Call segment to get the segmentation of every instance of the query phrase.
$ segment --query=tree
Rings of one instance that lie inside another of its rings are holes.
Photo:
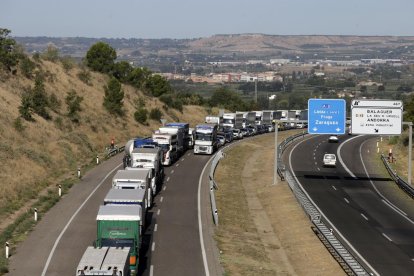
[[[136,110],[134,114],[134,117],[137,122],[142,124],[146,123],[148,111],[144,108],[140,108]]]
[[[32,121],[34,120],[32,116],[33,112],[32,105],[31,96],[29,91],[26,91],[22,94],[21,99],[21,103],[19,107],[19,112],[21,117],[26,120],[28,121]]]
[[[17,65],[19,56],[15,49],[16,45],[16,41],[15,40],[8,37],[11,31],[7,29],[4,29],[0,28],[0,63],[3,67],[4,68],[9,71],[13,71],[13,67]]]
[[[158,108],[155,108],[151,109],[151,110],[149,115],[150,119],[157,121],[161,121],[160,120],[162,116],[162,113],[160,109]]]
[[[173,91],[168,81],[163,77],[159,75],[153,75],[148,78],[147,79],[146,84],[145,84],[147,89],[153,96],[158,97],[162,95]]]
[[[134,68],[130,73],[128,77],[127,82],[133,86],[139,89],[141,89],[145,83],[147,79],[151,76],[152,72],[150,71],[146,68]]]
[[[108,73],[112,70],[116,57],[117,57],[115,49],[103,42],[98,42],[91,46],[86,55],[86,63],[88,67],[95,71],[104,73]]]
[[[83,101],[83,97],[77,95],[76,90],[72,90],[67,93],[67,94],[65,101],[67,105],[67,114],[71,121],[74,122],[78,123],[79,121],[79,117],[78,112],[82,110],[81,107],[81,102]]]
[[[247,109],[247,105],[240,97],[237,93],[231,90],[227,87],[223,87],[216,89],[213,93],[212,97],[210,99],[210,106],[217,106],[222,107],[228,109],[232,111],[241,110],[245,110]]]
[[[104,87],[105,93],[103,105],[107,110],[109,112],[112,114],[121,116],[124,114],[123,110],[123,106],[124,92],[123,92],[121,84],[116,78],[112,77],[108,82],[108,84]]]
[[[126,61],[122,61],[114,64],[112,71],[112,75],[117,79],[122,82],[127,82],[128,78],[130,75],[133,69],[131,65]]]
[[[35,81],[35,85],[33,89],[31,91],[31,101],[34,112],[45,119],[49,119],[51,118],[47,110],[47,107],[49,107],[49,103],[47,94],[46,93],[43,81],[41,77],[36,77]]]

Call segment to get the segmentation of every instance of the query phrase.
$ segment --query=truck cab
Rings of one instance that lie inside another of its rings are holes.
[[[176,134],[164,133],[154,133],[152,137],[153,137],[153,140],[157,142],[163,153],[162,164],[165,166],[169,166],[173,164],[178,158],[177,143],[177,136]]]
[[[194,154],[213,154],[217,148],[218,146],[217,138],[218,126],[215,124],[203,124],[201,125],[197,125],[195,130],[196,132],[195,144],[194,149]]]

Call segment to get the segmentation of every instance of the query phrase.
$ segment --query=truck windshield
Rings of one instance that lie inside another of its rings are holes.
[[[198,133],[196,133],[196,140],[207,141],[212,141],[212,134]]]
[[[167,152],[169,149],[170,145],[168,144],[159,144],[159,145],[164,152]]]

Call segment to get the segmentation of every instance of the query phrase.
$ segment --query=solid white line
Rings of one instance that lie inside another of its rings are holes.
[[[157,214],[158,215],[160,215],[160,209],[158,209]]]
[[[205,248],[204,243],[201,215],[201,191],[202,179],[205,171],[207,167],[211,162],[215,155],[213,155],[205,165],[201,173],[199,178],[198,191],[197,199],[198,203],[197,205],[198,213],[198,223],[199,233],[200,243],[202,254],[203,263],[206,276],[210,276],[207,260]]]
[[[79,207],[72,216],[67,223],[59,235],[55,242],[51,251],[50,252],[44,268],[42,272],[41,276],[45,276],[49,265],[52,258],[59,242],[71,223],[77,215],[87,202],[92,196],[100,187],[110,175],[122,165],[122,163],[118,165],[105,176],[101,181],[89,195],[85,200]]]
[[[345,202],[349,204],[349,200],[346,198],[344,198]]]
[[[157,232],[158,224],[155,224],[154,228],[154,232]]]
[[[301,189],[309,199],[311,202],[315,207],[332,227],[335,231],[348,246],[348,247],[352,249],[356,255],[360,258],[371,271],[377,275],[380,275],[363,257],[352,245],[342,234],[329,219],[321,210],[316,204],[304,188],[296,176],[293,169],[292,164],[292,154],[296,147],[309,139],[305,140],[303,140],[299,142],[294,146],[290,152],[289,157],[289,166],[293,175],[293,176],[299,185],[300,185]]]
[[[170,179],[170,177],[167,177],[166,181],[168,182]]]
[[[153,252],[155,249],[155,242],[152,243],[151,251]]]
[[[176,166],[177,168],[179,165],[179,163],[177,163]]]
[[[332,185],[332,187],[335,191],[336,190],[338,189],[336,187]]]
[[[150,267],[150,271],[149,275],[152,276],[153,276],[153,273],[154,267],[152,264]]]
[[[412,224],[414,224],[414,221],[407,217],[407,214],[405,213],[389,201],[377,188],[371,179],[369,181],[371,185],[375,191],[382,199],[384,203],[397,213],[399,214]],[[355,178],[355,176],[347,167],[343,161],[340,155],[340,151],[343,145],[348,142],[356,138],[360,137],[361,136],[357,136],[350,139],[349,139],[340,145],[337,152],[338,158],[344,168],[351,176]],[[366,140],[360,145],[359,150],[359,156],[361,160],[362,165],[366,175],[369,179],[369,174],[367,170],[364,162],[362,156],[362,149],[363,145],[369,140]]]
[[[163,202],[163,196],[160,197],[160,202]]]
[[[361,215],[364,219],[368,221],[369,220],[368,217],[366,217],[362,212]]]
[[[388,237],[385,233],[382,233],[383,236],[391,242],[392,242],[392,239]]]

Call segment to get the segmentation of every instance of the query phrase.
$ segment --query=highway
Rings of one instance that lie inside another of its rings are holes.
[[[414,202],[405,196],[402,191],[392,191],[393,181],[386,175],[377,174],[373,165],[366,156],[369,150],[375,150],[367,140],[373,137],[363,136],[340,136],[340,143],[328,143],[328,135],[319,135],[317,136],[310,136],[290,147],[289,151],[284,155],[284,161],[294,173],[297,179],[312,199],[333,226],[333,232],[338,237],[343,236],[359,254],[358,258],[367,266],[368,270],[380,275],[414,275]],[[338,162],[335,168],[323,168],[322,158],[325,153],[337,153]]]
[[[87,246],[91,245],[96,237],[96,216],[98,209],[111,185],[112,176],[121,166],[121,153],[93,169],[84,176],[81,182],[74,186],[69,193],[62,198],[55,207],[45,214],[25,241],[18,246],[16,253],[11,256],[9,268],[9,275],[74,275],[80,259]],[[163,186],[155,199],[155,204],[148,214],[147,221],[148,225],[143,240],[140,265],[138,275],[206,275],[205,268],[203,262],[198,225],[197,195],[200,175],[205,165],[211,156],[195,155],[189,151],[173,165],[165,169],[165,177]]]

